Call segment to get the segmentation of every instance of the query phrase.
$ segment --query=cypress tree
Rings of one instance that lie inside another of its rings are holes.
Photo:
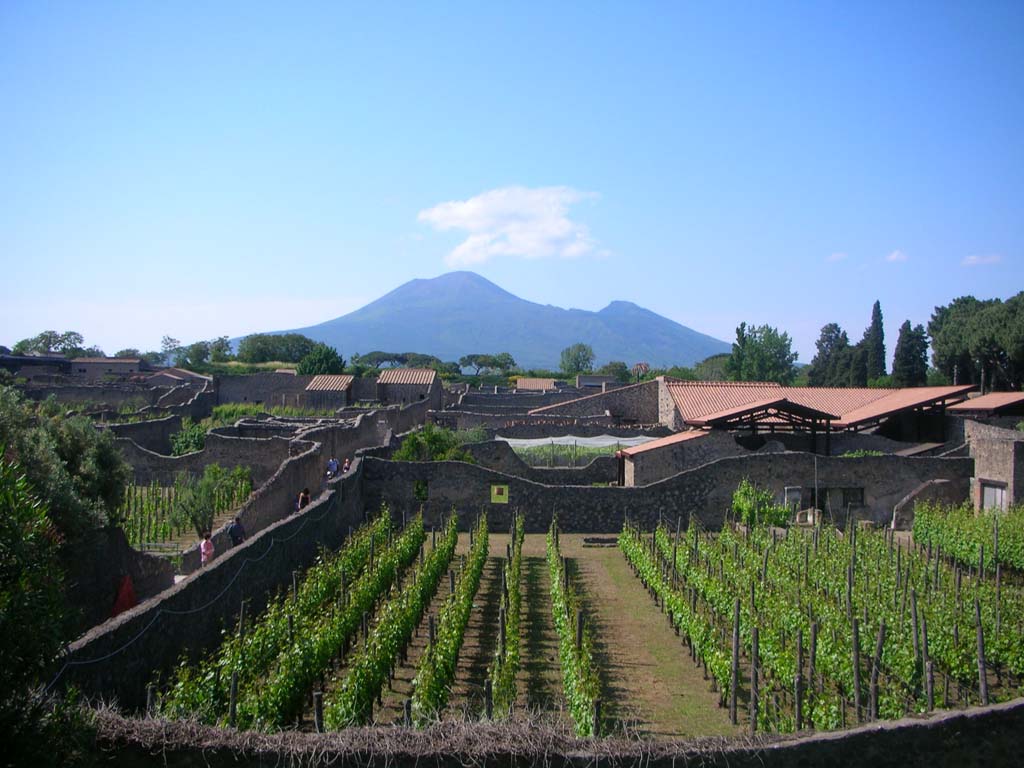
[[[923,325],[911,326],[910,321],[906,320],[901,327],[895,350],[892,378],[894,385],[900,387],[911,387],[922,386],[927,383],[927,338]]]
[[[862,343],[866,350],[867,380],[876,379],[886,374],[886,368],[884,334],[880,304],[877,299],[873,306],[870,326],[866,329]]]

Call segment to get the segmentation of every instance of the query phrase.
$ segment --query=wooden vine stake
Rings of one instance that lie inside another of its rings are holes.
[[[983,627],[981,622],[980,609],[980,604],[977,596],[975,599],[975,615],[977,638],[977,654],[978,662],[979,684],[981,700],[982,705],[987,706],[989,702],[986,669]]]
[[[740,599],[736,598],[734,604],[732,643],[731,674],[731,680],[730,703],[729,707],[730,713],[730,719],[733,725],[737,725],[737,694],[739,683],[739,656],[740,628],[739,624],[740,610]]]
[[[862,722],[861,690],[860,663],[859,619],[855,616],[852,620],[852,652],[853,674],[853,700],[857,722]]]
[[[756,734],[759,701],[758,678],[759,640],[759,632],[758,627],[754,626],[751,631],[752,635],[751,644],[751,693],[750,702],[751,724],[751,734]]]
[[[870,717],[873,721],[878,719],[879,703],[879,691],[878,682],[880,670],[886,630],[884,618],[880,622],[876,641],[875,652],[872,668],[870,682]]]

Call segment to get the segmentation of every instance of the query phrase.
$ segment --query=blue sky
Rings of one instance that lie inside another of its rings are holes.
[[[882,303],[890,355],[902,320],[926,323],[933,307],[962,294],[1004,298],[1024,288],[1024,3],[394,3],[5,3],[0,4],[0,259],[5,285],[0,312],[0,344],[48,329],[76,329],[111,353],[122,347],[156,348],[165,332],[184,341],[307,325],[349,312],[407,280],[469,267],[527,300],[595,310],[623,298],[728,341],[740,320],[788,330],[804,363],[810,361],[820,326],[835,320],[859,339],[876,298]]]

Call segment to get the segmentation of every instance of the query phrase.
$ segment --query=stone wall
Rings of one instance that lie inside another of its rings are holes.
[[[145,405],[153,405],[160,396],[168,390],[132,384],[83,385],[36,385],[30,384],[22,389],[26,397],[35,400],[44,400],[51,395],[60,403],[103,403],[116,409],[123,405],[141,403]]]
[[[669,436],[672,432],[667,427],[655,426],[632,427],[599,422],[586,421],[574,424],[540,422],[534,423],[526,423],[494,429],[493,435],[513,439],[535,439],[567,436],[588,437],[607,435],[626,438],[644,436],[656,438]]]
[[[970,477],[973,467],[972,459],[914,458],[891,456],[855,458],[829,458],[800,453],[770,453],[720,459],[650,485],[634,487],[546,486],[526,479],[461,462],[402,463],[367,457],[363,463],[364,489],[369,507],[386,501],[395,509],[412,511],[422,506],[413,491],[418,480],[427,484],[428,499],[423,506],[433,524],[453,507],[469,520],[481,509],[489,509],[494,530],[505,530],[516,508],[526,514],[527,530],[538,533],[547,529],[552,513],[557,513],[564,529],[571,532],[618,532],[627,514],[649,526],[661,516],[698,516],[707,527],[719,528],[731,503],[732,493],[744,477],[770,489],[780,502],[788,485],[813,490],[816,477],[819,489],[840,488],[863,488],[864,506],[856,510],[856,517],[887,525],[896,503],[922,483],[932,479],[961,479]],[[490,488],[497,484],[509,486],[509,505],[490,504]],[[831,517],[841,525],[845,519],[845,509],[830,509]]]
[[[598,456],[585,466],[574,468],[547,468],[533,467],[525,463],[515,452],[507,442],[498,440],[467,445],[466,449],[481,466],[547,485],[586,485],[615,482],[617,477],[617,464],[614,456]]]
[[[982,482],[1004,487],[1007,504],[1024,503],[1024,433],[970,420],[964,420],[964,431],[969,447],[969,451],[975,462],[975,477],[972,482],[971,495],[976,508],[982,507]]]
[[[503,430],[518,427],[549,427],[562,433],[581,426],[596,425],[603,428],[622,427],[617,420],[601,415],[582,417],[569,417],[553,415],[530,414],[476,413],[465,411],[448,410],[430,412],[429,419],[437,425],[456,430],[464,431],[478,427]]]
[[[133,442],[141,449],[168,457],[172,453],[171,436],[181,430],[182,416],[172,415],[164,418],[138,422],[120,424],[98,425],[102,429],[106,429],[113,433],[119,441]]]
[[[133,441],[125,438],[118,439],[117,444],[128,463],[133,467],[135,482],[139,484],[148,484],[154,482],[161,485],[172,485],[177,474],[183,472],[201,476],[206,466],[216,463],[229,470],[240,465],[251,468],[254,487],[258,487],[275,473],[280,464],[289,456],[289,437],[270,437],[259,439],[226,436],[213,431],[206,435],[206,443],[203,450],[179,456],[162,455],[143,448]]]
[[[959,505],[969,498],[971,479],[957,479],[955,480],[929,480],[914,490],[895,505],[891,526],[895,530],[912,530],[914,522],[914,513],[915,505],[919,503],[936,503],[944,505]]]
[[[478,406],[496,406],[531,409],[542,407],[579,398],[589,393],[573,389],[562,389],[562,390],[543,393],[530,393],[526,392],[518,393],[504,392],[497,394],[493,394],[477,390],[469,392],[462,398],[461,405],[463,409],[473,411]]]
[[[70,662],[61,679],[63,685],[76,685],[89,697],[115,698],[124,708],[137,709],[145,703],[145,688],[159,673],[168,674],[183,653],[194,660],[221,642],[221,629],[236,626],[241,600],[249,600],[248,613],[252,615],[264,608],[268,595],[290,584],[293,569],[311,566],[321,547],[338,548],[350,526],[357,526],[363,518],[359,476],[355,473],[333,483],[330,490],[300,513],[288,517],[252,536],[241,546],[223,552],[212,562],[162,593],[160,596],[94,628],[72,644],[64,661]]]
[[[264,404],[271,406],[303,406],[305,389],[314,376],[302,376],[289,374],[265,373],[246,375],[216,377],[216,384],[218,395],[218,404],[241,402]]]
[[[468,764],[482,768],[673,768],[690,765],[711,768],[955,768],[966,766],[1011,766],[1020,764],[1019,734],[1024,727],[1024,698],[1000,704],[872,723],[842,731],[806,733],[794,736],[682,741],[669,744],[639,740],[602,741],[598,747],[582,742],[557,744],[537,733],[522,733],[517,725],[475,725],[475,732],[456,735],[457,745],[438,732],[410,733],[403,729],[382,728],[359,734],[358,740],[347,733],[321,734],[288,732],[255,738],[226,729],[156,721],[130,720],[106,713],[98,719],[98,740],[105,764],[115,768],[140,768],[151,765],[155,758],[178,768],[261,768],[270,765],[301,765],[305,766],[356,765],[366,768],[462,768]]]
[[[660,396],[660,383],[658,379],[584,397],[576,400],[545,407],[536,414],[578,417],[609,414],[615,419],[645,424],[662,423]]]
[[[724,431],[713,430],[700,437],[667,445],[661,448],[651,449],[626,458],[624,462],[624,481],[627,486],[646,485],[669,477],[687,469],[705,464],[716,459],[731,456],[749,455],[750,452],[738,444],[732,434]]]

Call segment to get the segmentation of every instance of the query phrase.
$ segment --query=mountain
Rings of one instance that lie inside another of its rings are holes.
[[[592,345],[599,365],[616,359],[631,364],[643,360],[656,367],[693,364],[711,355],[731,350],[727,343],[695,331],[627,301],[615,301],[597,312],[543,305],[523,300],[473,272],[456,271],[431,279],[414,279],[358,310],[326,322],[294,331],[335,347],[346,357],[375,350],[423,353],[454,361],[467,354],[509,352],[521,367],[558,369],[561,349],[579,341]]]

